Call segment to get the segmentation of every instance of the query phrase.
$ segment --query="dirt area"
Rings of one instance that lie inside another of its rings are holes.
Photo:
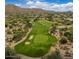
[[[51,53],[52,52],[56,51],[57,48],[60,52],[60,56],[61,54],[62,59],[73,59],[73,43],[69,42],[66,44],[56,44],[56,46],[54,48],[53,46],[51,47],[49,52]]]

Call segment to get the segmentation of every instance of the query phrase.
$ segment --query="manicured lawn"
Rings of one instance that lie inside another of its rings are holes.
[[[52,36],[49,34],[48,33],[50,27],[52,23],[48,21],[44,20],[38,20],[40,21],[33,22],[32,26],[33,24],[33,28],[32,31],[28,37],[28,39],[27,39],[23,42],[19,44],[15,47],[16,52],[19,53],[29,56],[34,57],[39,57],[45,55],[49,50],[51,45],[56,43],[57,41],[57,39],[53,36]],[[24,44],[27,43],[30,42],[29,44]],[[29,40],[29,38],[30,38],[30,39]]]

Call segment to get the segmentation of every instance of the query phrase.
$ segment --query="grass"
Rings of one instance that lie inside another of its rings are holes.
[[[29,36],[28,37],[25,41],[17,45],[15,48],[16,52],[19,53],[29,56],[34,57],[39,57],[45,55],[49,50],[53,42],[54,45],[57,41],[57,39],[53,36],[52,36],[49,34],[48,33],[50,27],[52,23],[53,22],[51,22],[44,20],[38,20],[40,21],[33,22],[33,29]],[[32,42],[28,45],[25,45],[25,42],[28,42],[26,41]],[[29,38],[32,34],[33,35],[33,39],[31,40],[29,40]]]

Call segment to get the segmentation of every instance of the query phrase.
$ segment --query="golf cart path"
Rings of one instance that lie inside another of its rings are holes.
[[[35,58],[27,56],[20,54],[17,55],[21,57],[21,59],[42,59],[39,57]]]
[[[33,28],[29,29],[28,33],[26,33],[26,36],[22,38],[23,39],[14,44],[14,47],[25,40],[26,40],[26,39],[32,30],[32,29]]]

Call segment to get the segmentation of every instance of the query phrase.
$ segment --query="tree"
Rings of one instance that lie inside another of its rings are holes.
[[[48,14],[46,18],[48,18],[49,21],[53,21],[53,17],[52,19],[53,14]]]
[[[67,38],[66,37],[62,37],[59,42],[59,43],[64,44],[68,43],[67,42]]]
[[[33,24],[29,23],[26,25],[30,28],[33,26],[31,25]]]
[[[64,36],[66,36],[68,40],[72,42],[73,40],[73,33],[71,32],[66,32],[65,31]]]
[[[14,50],[8,47],[6,47],[5,50],[5,59],[16,59],[16,54]]]

